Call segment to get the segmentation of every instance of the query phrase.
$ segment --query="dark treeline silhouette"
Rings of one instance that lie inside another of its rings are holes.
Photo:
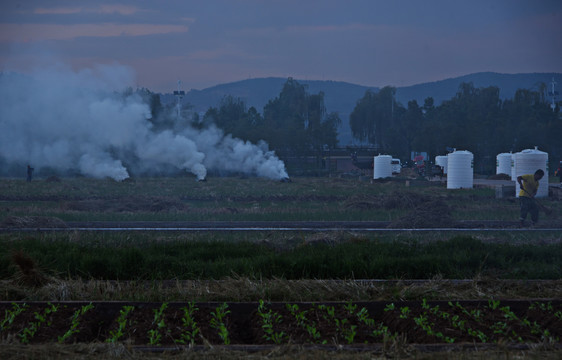
[[[236,137],[253,142],[264,141],[280,156],[298,156],[306,154],[318,154],[327,148],[332,149],[337,146],[337,128],[341,121],[337,113],[327,113],[324,101],[324,93],[308,94],[307,87],[290,78],[289,78],[283,87],[278,97],[269,101],[265,106],[262,115],[253,107],[246,109],[246,105],[242,100],[228,96],[224,97],[217,108],[210,107],[203,117],[203,123],[213,123],[228,133]]]
[[[478,170],[489,173],[495,169],[496,155],[503,152],[516,152],[537,146],[542,151],[549,153],[550,163],[555,164],[562,156],[562,122],[558,105],[553,111],[543,92],[523,89],[517,90],[513,99],[501,100],[499,87],[475,88],[472,83],[462,83],[453,98],[435,107],[432,97],[427,98],[421,106],[415,101],[409,101],[406,107],[394,100],[395,88],[386,87],[377,93],[366,92],[365,96],[359,100],[350,117],[350,125],[355,138],[368,141],[385,152],[405,159],[409,158],[411,151],[425,151],[432,157],[448,153],[447,149],[454,148],[471,151],[474,155],[475,164],[479,163]]]
[[[504,100],[500,99],[500,88],[493,86],[478,89],[470,83],[461,83],[455,96],[436,106],[432,97],[427,97],[422,105],[413,100],[404,105],[396,101],[396,87],[385,87],[376,92],[370,89],[358,100],[349,118],[351,130],[354,138],[382,152],[408,161],[413,150],[427,152],[431,158],[437,155],[445,155],[450,148],[470,151],[474,154],[475,170],[490,174],[495,170],[496,155],[505,152],[516,152],[537,146],[540,150],[548,153],[552,169],[562,158],[562,122],[559,105],[552,111],[549,100],[545,96],[544,85],[537,90],[518,89],[513,98]],[[256,143],[263,139],[280,157],[312,155],[321,156],[322,152],[337,147],[337,129],[341,121],[337,112],[328,113],[324,101],[324,93],[309,94],[307,87],[289,77],[278,96],[266,103],[261,114],[255,107],[248,108],[243,100],[230,96],[225,96],[216,107],[210,107],[201,118],[195,113],[192,117],[192,125],[202,127],[214,124],[233,136]],[[149,93],[144,95],[156,109],[152,111],[166,111]]]

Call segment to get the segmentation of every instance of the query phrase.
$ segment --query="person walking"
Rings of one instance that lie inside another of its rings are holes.
[[[531,216],[532,225],[534,225],[538,222],[539,208],[534,198],[536,196],[539,186],[539,180],[543,178],[545,172],[541,169],[539,169],[533,174],[528,174],[517,176],[517,182],[520,187],[519,197],[520,205],[520,218],[519,220],[520,226],[524,226],[527,215],[529,212]]]

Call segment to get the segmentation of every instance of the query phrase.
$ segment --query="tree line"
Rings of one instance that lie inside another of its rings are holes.
[[[454,97],[438,106],[434,104],[433,98],[428,97],[421,106],[414,100],[403,106],[394,99],[396,88],[386,87],[376,93],[369,91],[359,100],[350,116],[350,124],[354,138],[374,144],[382,151],[407,160],[412,151],[424,151],[433,156],[446,154],[448,149],[453,148],[471,151],[474,155],[475,163],[480,162],[483,169],[489,172],[495,169],[496,154],[507,152],[516,152],[537,146],[542,151],[549,153],[551,168],[562,159],[562,122],[559,106],[553,110],[543,92],[524,89],[517,90],[513,98],[504,100],[500,99],[500,88],[493,86],[482,88],[475,88],[472,83],[462,83]]]
[[[454,97],[436,106],[432,97],[426,98],[421,106],[416,100],[409,101],[405,106],[395,100],[396,87],[384,87],[377,92],[369,90],[357,102],[349,118],[349,123],[354,138],[382,152],[408,161],[412,151],[427,152],[432,159],[437,155],[445,155],[450,148],[472,151],[476,164],[481,162],[485,171],[490,172],[495,168],[496,155],[505,152],[516,152],[537,146],[540,150],[548,153],[552,169],[562,158],[562,120],[559,106],[552,110],[543,90],[518,89],[512,99],[501,100],[499,87],[476,88],[472,83],[461,83]],[[192,113],[188,116],[191,126],[202,127],[214,125],[233,136],[256,143],[263,140],[281,157],[313,155],[320,156],[324,152],[338,147],[337,134],[341,120],[338,113],[327,111],[324,101],[324,93],[309,94],[306,86],[289,77],[278,96],[264,106],[262,113],[253,107],[248,108],[243,100],[226,95],[216,107],[210,107],[202,117]],[[163,106],[156,95],[144,90],[143,95],[152,108],[155,127],[178,127],[174,116],[158,116],[164,113],[173,114],[173,105]],[[189,104],[181,110],[189,112]]]

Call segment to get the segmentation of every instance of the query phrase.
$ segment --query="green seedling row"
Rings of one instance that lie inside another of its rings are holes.
[[[516,303],[514,308],[497,300],[487,302],[428,302],[424,298],[422,302],[388,303],[374,307],[368,304],[348,302],[330,303],[270,303],[262,300],[244,305],[221,303],[216,304],[202,303],[138,303],[134,305],[122,304],[108,319],[109,305],[103,303],[78,305],[68,304],[4,304],[4,316],[0,341],[27,344],[57,342],[61,343],[84,342],[130,343],[144,346],[223,344],[337,344],[341,345],[389,343],[403,338],[412,343],[435,344],[471,343],[492,344],[560,344],[562,321],[557,315],[562,309],[562,303],[541,301]],[[97,328],[99,333],[86,337],[80,331]],[[153,314],[148,320],[146,314]]]

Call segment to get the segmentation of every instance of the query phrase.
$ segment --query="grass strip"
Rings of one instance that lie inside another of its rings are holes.
[[[15,253],[24,253],[48,273],[73,278],[135,280],[180,279],[219,279],[234,276],[254,278],[311,279],[394,279],[398,278],[419,279],[429,279],[439,276],[446,278],[473,278],[477,276],[488,276],[504,279],[559,279],[562,275],[559,260],[562,256],[562,243],[555,243],[538,246],[531,244],[488,243],[471,237],[460,236],[444,241],[421,242],[417,241],[394,241],[384,242],[366,239],[336,243],[299,243],[292,247],[280,248],[265,242],[258,243],[244,240],[238,242],[205,240],[173,240],[161,241],[157,239],[138,241],[131,237],[108,239],[96,237],[73,242],[61,235],[46,240],[30,236],[16,239],[0,238],[0,276],[13,277],[31,270],[15,267],[10,256]]]

